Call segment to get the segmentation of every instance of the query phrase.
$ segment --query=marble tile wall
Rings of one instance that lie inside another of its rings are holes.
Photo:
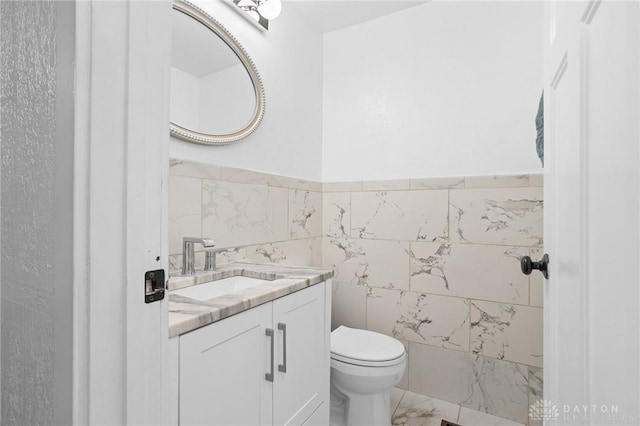
[[[170,167],[169,192],[169,239],[170,269],[175,275],[182,267],[182,238],[188,236],[213,238],[219,251],[217,261],[221,263],[241,259],[309,266],[321,266],[322,244],[322,196],[320,183],[232,168],[178,160],[172,160]],[[196,245],[196,268],[204,265],[204,252]]]
[[[542,256],[542,177],[537,175],[466,177],[385,181],[320,183],[225,167],[173,160],[170,169],[169,193],[170,263],[174,274],[181,268],[181,241],[183,236],[213,237],[221,251],[217,256],[219,262],[243,259],[331,268],[336,272],[333,281],[333,324],[368,329],[394,336],[406,346],[409,357],[407,373],[398,387],[527,425],[529,404],[542,398],[542,279],[539,273],[526,277],[519,270],[519,257],[528,254],[537,259]],[[203,251],[196,254],[196,267],[204,265]]]
[[[409,361],[408,373],[399,386],[417,393],[527,424],[529,404],[542,397],[542,280],[538,273],[527,278],[519,269],[520,256],[541,257],[543,200],[541,175],[520,175],[515,176],[492,176],[365,182],[323,183],[323,266],[334,270],[333,289],[333,326],[344,325],[372,330],[396,337],[408,347]]]

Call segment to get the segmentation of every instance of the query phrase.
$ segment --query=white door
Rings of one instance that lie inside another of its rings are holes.
[[[166,300],[145,304],[146,271],[167,270],[166,178],[168,174],[170,41],[171,1],[91,1],[68,2],[75,10],[75,49],[66,50],[60,54],[75,55],[74,87],[65,89],[74,92],[74,161],[67,164],[74,169],[73,202],[74,271],[73,318],[73,423],[81,425],[157,425],[162,423],[163,365],[168,340]]]
[[[637,1],[561,1],[545,3],[545,247],[550,257],[550,277],[545,286],[545,344],[544,397],[550,408],[546,414],[547,424],[597,425],[602,424],[639,424],[640,402],[639,300],[640,228],[639,130],[640,114],[640,9]]]
[[[273,302],[273,323],[277,338],[275,379],[273,384],[274,398],[273,425],[302,425],[322,403],[326,396],[326,378],[330,374],[327,362],[328,355],[325,346],[325,284],[318,284]]]

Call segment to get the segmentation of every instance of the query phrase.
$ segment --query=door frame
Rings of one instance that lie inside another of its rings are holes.
[[[545,247],[550,256],[550,281],[545,282],[544,319],[544,408],[558,410],[545,412],[550,424],[635,424],[640,418],[640,360],[637,307],[640,302],[638,283],[640,260],[640,152],[637,148],[640,143],[640,33],[637,29],[640,22],[640,7],[635,2],[594,0],[574,2],[556,1],[545,3],[545,140],[549,157],[545,159]],[[555,137],[556,125],[565,127],[562,137]],[[624,114],[635,110],[639,117],[637,122]],[[566,91],[556,98],[555,89]],[[563,154],[562,163],[554,156]],[[570,165],[566,164],[568,159],[576,160]]]
[[[74,165],[74,221],[73,370],[73,424],[162,424],[161,395],[163,388],[162,368],[168,338],[166,300],[146,305],[144,295],[145,271],[168,268],[167,231],[170,48],[171,44],[171,0],[103,2],[91,0],[76,3],[76,59]]]

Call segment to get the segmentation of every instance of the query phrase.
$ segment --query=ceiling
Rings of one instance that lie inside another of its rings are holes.
[[[319,30],[324,33],[336,30],[373,19],[385,15],[422,4],[429,0],[285,0],[283,7],[293,7],[306,19]]]

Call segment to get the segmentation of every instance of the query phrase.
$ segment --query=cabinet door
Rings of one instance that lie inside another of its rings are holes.
[[[272,304],[268,303],[194,331],[180,337],[180,397],[179,411],[180,425],[270,425],[272,421],[272,383],[265,380],[265,373],[269,372],[271,363],[270,356],[271,338],[265,335],[265,330],[271,327],[272,319]]]
[[[328,393],[329,361],[328,349],[325,343],[325,284],[317,284],[307,289],[297,292],[273,302],[273,315],[276,332],[276,375],[273,386],[274,402],[273,415],[274,425],[302,425],[322,403]],[[282,371],[286,365],[286,372]]]
[[[315,411],[303,424],[303,426],[326,426],[330,424],[328,404],[331,403],[326,399]]]

